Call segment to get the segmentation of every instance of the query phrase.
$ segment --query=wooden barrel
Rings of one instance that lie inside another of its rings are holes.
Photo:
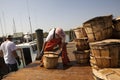
[[[89,46],[88,39],[86,38],[78,38],[80,39],[76,39],[74,40],[76,45],[77,51],[86,50],[90,49],[89,48]]]
[[[113,31],[112,27],[112,23],[113,25],[112,20],[112,15],[107,15],[109,16],[104,16],[96,17],[87,21],[84,23],[83,22],[83,26],[87,34],[87,35],[89,42],[91,42],[103,40],[111,37],[112,35],[112,29]]]
[[[90,52],[88,51],[90,50],[86,50],[82,51],[73,51],[73,52],[75,56],[75,60],[76,58],[77,63],[88,63],[89,59]]]
[[[77,39],[87,37],[87,35],[84,28],[83,27],[79,27],[79,28],[74,29],[75,35]]]
[[[120,40],[114,39],[106,39],[108,40],[99,41],[90,43],[91,55],[90,53],[91,58],[90,56],[90,62],[92,65],[91,66],[99,68],[105,68],[118,67],[119,65],[120,56],[119,58],[120,53],[120,49],[119,51],[120,47]]]
[[[47,53],[43,55],[43,59],[44,67],[49,69],[52,68],[56,68],[58,63],[58,55],[56,54],[53,53],[55,52],[44,52]]]
[[[120,39],[120,19],[114,19],[113,22],[113,34],[112,38]]]

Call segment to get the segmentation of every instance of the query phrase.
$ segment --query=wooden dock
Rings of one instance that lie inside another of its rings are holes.
[[[72,65],[67,67],[63,67],[61,60],[61,58],[59,58],[59,63],[57,68],[55,69],[47,69],[43,67],[40,67],[39,63],[41,62],[37,61],[36,61],[30,64],[24,68],[20,69],[16,72],[13,72],[5,76],[4,77],[2,80],[94,80],[91,67],[88,62],[88,64],[77,64],[76,60],[73,53],[72,53],[75,49],[75,44],[73,42],[69,42],[71,43],[68,43],[67,47],[68,55],[70,59]]]

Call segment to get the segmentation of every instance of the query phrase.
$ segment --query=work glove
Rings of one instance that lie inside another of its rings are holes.
[[[17,62],[20,67],[21,63],[21,62],[19,57],[16,57]]]

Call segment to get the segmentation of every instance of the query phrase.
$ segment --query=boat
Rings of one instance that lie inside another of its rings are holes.
[[[36,58],[37,54],[37,44],[36,40],[34,41],[30,41],[32,42],[18,44],[16,45],[18,49],[17,48],[17,53],[21,60],[21,64],[22,63],[19,67],[19,68],[23,68],[24,67],[32,62],[34,62]]]

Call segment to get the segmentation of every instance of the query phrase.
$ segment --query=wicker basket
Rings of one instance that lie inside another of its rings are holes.
[[[58,55],[56,53],[55,55],[53,51],[53,55],[50,51],[50,54],[48,51],[47,54],[44,54],[43,59],[44,67],[49,69],[52,68],[56,68],[58,63]]]
[[[86,50],[90,49],[89,48],[89,44],[87,40],[87,38],[82,38],[78,39],[74,39],[76,45],[77,51]]]
[[[87,35],[83,27],[79,27],[79,28],[74,29],[75,35],[77,39],[83,38],[88,36]]]
[[[76,59],[77,63],[88,63],[89,59],[89,54],[90,54],[89,50],[86,50],[82,51],[73,51],[74,54]]]
[[[112,29],[113,31],[112,24],[113,24],[112,21],[112,15],[107,15],[109,16],[104,16],[96,17],[87,21],[84,23],[83,22],[83,26],[87,34],[87,35],[89,42],[93,42],[102,40],[110,38],[112,35]]]
[[[119,65],[120,56],[119,58],[120,53],[120,40],[112,39],[108,39],[106,40],[95,42],[90,43],[91,53],[90,61],[92,65],[90,65],[94,67],[97,66],[99,68],[109,68],[114,67],[114,68],[119,66]]]
[[[113,20],[113,34],[112,38],[120,39],[120,19],[116,20],[117,19]]]

